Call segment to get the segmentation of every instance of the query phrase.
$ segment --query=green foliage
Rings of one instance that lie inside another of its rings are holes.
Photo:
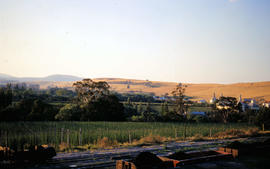
[[[127,119],[132,118],[130,117],[135,116],[139,114],[137,111],[136,106],[132,106],[124,105],[124,114]]]
[[[117,92],[113,93],[118,97],[120,101],[128,101],[128,97],[129,98],[131,102],[155,102],[154,98],[153,100],[153,95],[155,94],[149,93],[115,93]]]
[[[158,113],[152,109],[150,103],[147,103],[146,108],[146,110],[142,112],[141,117],[142,115],[143,121],[150,122],[157,121],[158,119]]]
[[[127,105],[130,106],[131,106],[131,101],[129,96],[127,100]]]
[[[270,129],[270,108],[263,108],[258,111],[260,112],[257,112],[255,119],[255,124],[261,128],[263,124],[265,129]]]
[[[177,111],[175,112],[181,115],[184,115],[188,108],[187,109],[187,105],[185,99],[185,91],[187,86],[182,84],[183,83],[179,83],[176,87],[174,91],[172,91],[173,96],[175,100],[176,107],[175,111]]]
[[[74,87],[77,94],[77,102],[81,105],[86,105],[90,103],[91,102],[97,101],[98,99],[106,96],[109,95],[109,87],[110,87],[107,82],[103,81],[95,82],[93,80],[89,79],[84,79],[81,81],[79,81],[73,84]]]
[[[121,121],[125,120],[124,112],[124,108],[122,104],[119,101],[117,97],[113,95],[111,95],[104,97],[100,97],[97,101],[93,102],[91,102],[85,106],[83,108],[83,112],[81,116],[81,121]]]
[[[78,105],[72,104],[67,104],[59,110],[58,114],[56,114],[55,118],[56,120],[65,121],[78,121],[80,120],[80,116],[82,112],[82,110]]]
[[[115,95],[111,94],[110,95],[109,87],[108,83],[103,81],[95,82],[90,79],[84,79],[81,81],[79,81],[73,84],[77,93],[77,95],[76,100],[77,100],[76,104],[82,108],[82,111],[80,115],[80,120],[83,121],[121,121],[125,120],[124,112],[124,108],[122,104]]]
[[[226,97],[222,96],[217,102],[217,104],[222,106],[226,106],[229,108],[226,108],[234,111],[238,111],[238,107],[237,100],[235,97]]]
[[[195,115],[189,114],[188,113],[187,118],[189,122],[194,122],[199,123],[208,122],[208,118],[206,116],[200,115]]]
[[[12,103],[12,91],[9,85],[8,84],[6,88],[0,88],[0,111],[5,108]]]
[[[161,116],[166,116],[168,114],[169,110],[168,104],[169,103],[165,102],[161,104]]]
[[[176,113],[176,111],[171,111],[167,112],[165,116],[162,116],[162,120],[165,121],[170,122],[168,121],[175,122],[183,122],[185,118],[184,115],[179,115],[181,114]]]
[[[143,106],[141,102],[140,102],[138,106],[138,112],[141,113],[144,111],[143,108]]]
[[[45,121],[54,120],[54,117],[58,110],[54,107],[51,105],[44,102],[39,99],[24,99],[19,102],[11,105],[10,105],[1,111],[0,114],[1,118],[0,121],[21,121],[19,120],[26,121]]]
[[[27,116],[27,120],[32,121],[46,121],[53,120],[56,113],[58,113],[52,108],[54,107],[44,102],[39,99],[35,99],[37,100],[33,100],[31,107],[31,111],[30,112]]]
[[[223,132],[227,130],[236,129],[244,129],[246,130],[254,128],[256,126],[241,123],[233,124],[201,123],[173,123],[147,122],[8,122],[1,122],[0,127],[2,131],[8,131],[8,146],[12,146],[10,144],[15,142],[19,148],[22,144],[48,144],[53,145],[57,148],[60,143],[67,141],[67,129],[69,129],[69,142],[71,146],[75,146],[79,145],[79,139],[80,127],[82,132],[81,133],[82,145],[95,143],[99,139],[106,137],[111,141],[115,140],[120,143],[129,142],[129,137],[133,140],[138,140],[142,137],[145,137],[150,135],[155,136],[167,137],[175,138],[176,134],[180,138],[184,136],[185,127],[186,125],[186,136],[191,137],[197,135],[208,136],[211,128],[211,134],[213,135],[219,132]],[[5,135],[0,138],[0,145],[5,145]]]
[[[131,121],[136,122],[142,122],[143,120],[143,116],[139,115],[134,115],[131,117]]]
[[[220,99],[216,102],[218,108],[219,106],[218,114],[219,112],[219,116],[223,123],[227,123],[230,120],[236,120],[237,115],[240,111],[239,110],[239,106],[235,97],[220,97]],[[228,118],[232,117],[231,118],[231,119]]]
[[[15,121],[22,120],[22,118],[21,120],[22,116],[19,111],[15,106],[14,104],[11,104],[0,111],[0,121]]]

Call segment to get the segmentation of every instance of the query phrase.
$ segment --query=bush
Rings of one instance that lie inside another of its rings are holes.
[[[196,115],[189,114],[188,113],[187,118],[190,122],[202,123],[200,122],[208,122],[208,118],[206,116],[200,115]]]
[[[238,129],[229,129],[231,130],[227,130],[223,132],[216,133],[214,136],[217,137],[223,137],[221,138],[230,137],[240,137],[248,135],[246,134],[248,133],[244,130]]]
[[[85,121],[123,121],[125,120],[124,109],[123,104],[119,102],[118,98],[117,97],[113,95],[109,95],[109,96],[99,98],[97,101],[88,103],[88,104],[83,107],[83,112],[81,117],[80,120]]]
[[[263,108],[261,109],[260,109],[255,118],[255,123],[258,127],[262,128],[262,126],[263,124],[265,129],[270,129],[270,108]]]
[[[118,142],[116,140],[112,140],[114,141],[108,139],[107,137],[103,137],[102,139],[98,139],[97,142],[96,146],[99,148],[104,148],[109,147],[118,146]]]
[[[12,104],[1,110],[0,111],[0,121],[16,121],[23,120],[23,118],[24,114],[20,112],[16,105],[14,104]]]
[[[133,115],[131,118],[131,121],[135,122],[139,122],[143,121],[143,117],[141,116],[137,116]]]
[[[58,111],[55,107],[51,105],[46,103],[39,99],[24,99],[20,101],[20,102],[12,104],[8,106],[0,111],[0,120],[3,121],[50,121],[54,120],[54,117],[57,111]]]
[[[58,114],[55,117],[56,120],[71,121],[76,121],[80,120],[80,116],[82,112],[82,110],[78,105],[70,104],[66,104],[65,106],[60,109]]]
[[[166,138],[164,137],[158,136],[160,135],[152,136],[154,135],[151,135],[144,137],[139,140],[134,142],[133,144],[141,144],[139,145],[148,144],[159,144],[164,142],[165,140],[166,142]]]
[[[163,121],[179,122],[185,121],[183,120],[185,119],[183,115],[180,115],[178,114],[174,111],[170,111],[164,116],[162,116]]]
[[[204,137],[200,134],[195,134],[194,136],[190,138],[192,141],[203,141],[204,139]]]

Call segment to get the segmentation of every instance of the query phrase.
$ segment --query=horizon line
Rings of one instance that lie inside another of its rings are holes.
[[[182,82],[172,81],[156,80],[144,79],[140,79],[120,77],[94,77],[89,79],[115,79],[132,80],[149,81],[156,82],[160,82],[175,83],[192,84],[211,84],[228,85],[233,84],[250,83],[257,83],[270,82],[270,80],[262,81],[248,81],[230,82],[222,82],[224,83],[216,82]],[[10,76],[14,78],[45,78],[51,76],[71,76],[84,79],[90,78],[88,77],[81,77],[76,75],[66,74],[61,74],[55,73],[57,74],[52,74],[44,76],[16,76],[4,73],[0,73],[0,74]]]

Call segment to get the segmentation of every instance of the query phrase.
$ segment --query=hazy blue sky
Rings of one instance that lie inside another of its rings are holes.
[[[209,82],[222,83],[257,81],[270,81],[270,0],[264,0],[131,0],[0,0],[0,73],[5,73],[16,76],[46,76],[52,74],[67,74],[90,78],[101,77],[114,77],[144,79],[166,81],[205,83]]]

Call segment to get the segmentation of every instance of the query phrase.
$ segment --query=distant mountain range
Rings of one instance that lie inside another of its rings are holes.
[[[75,81],[82,80],[83,78],[75,76],[67,75],[63,75],[57,74],[44,77],[17,77],[5,74],[0,73],[0,81],[10,81],[25,82],[38,81],[42,81],[59,82],[64,82]]]

